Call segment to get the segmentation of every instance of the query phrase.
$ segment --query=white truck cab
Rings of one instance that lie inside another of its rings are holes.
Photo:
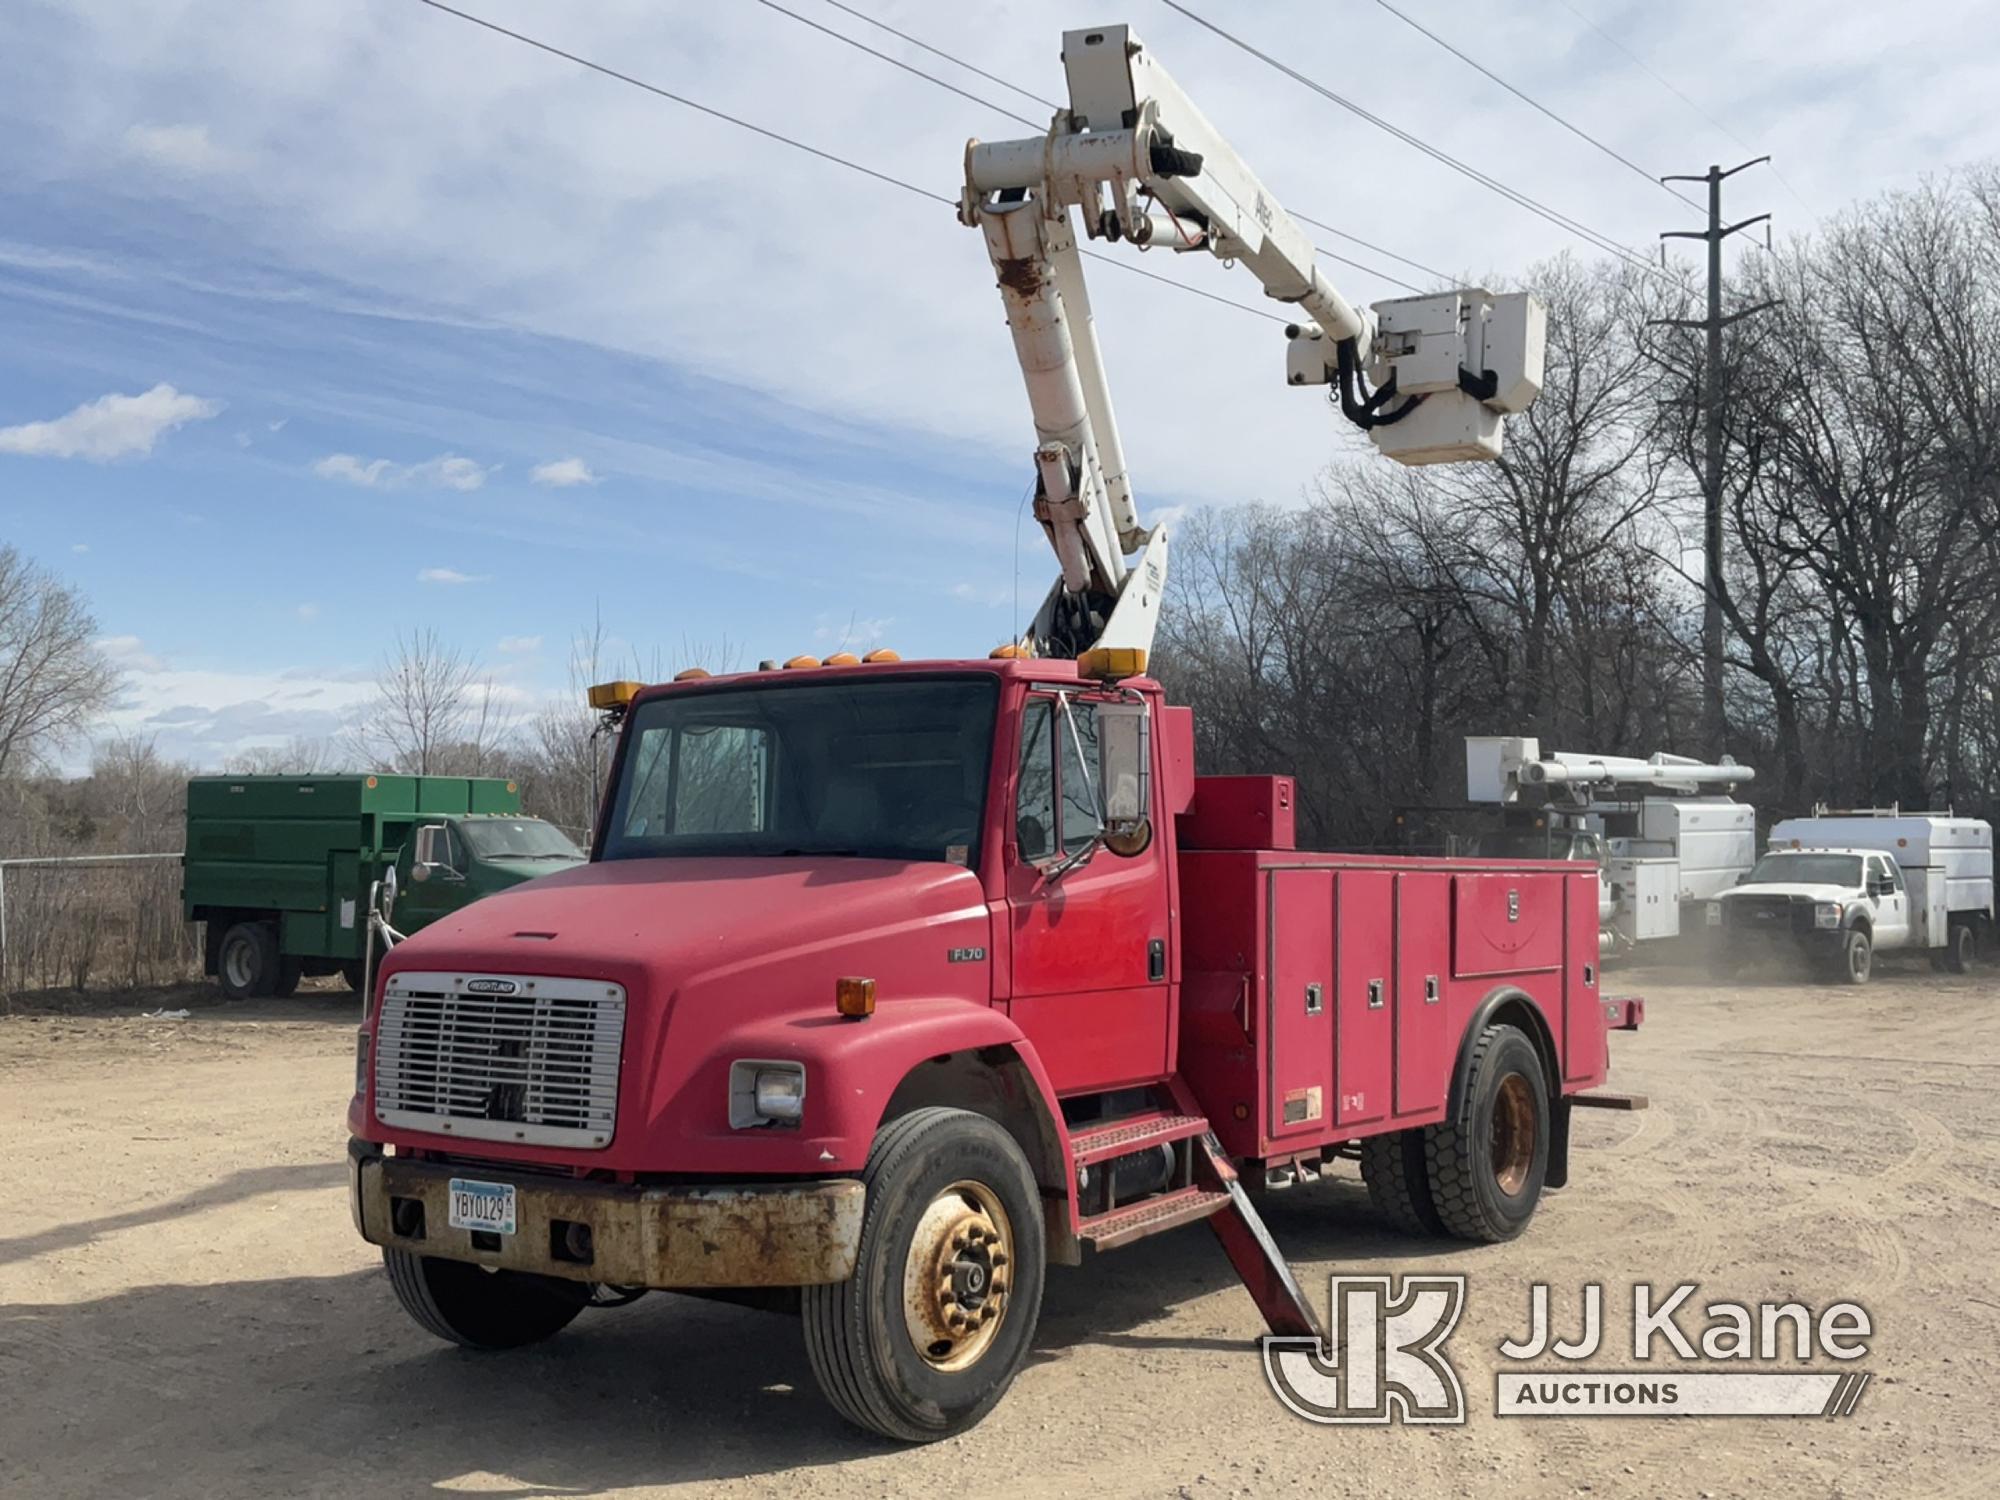
[[[1866,983],[1875,953],[1907,949],[1927,950],[1935,966],[1962,973],[1970,967],[1995,918],[1990,824],[1947,814],[1906,814],[1893,810],[1818,814],[1780,822],[1772,830],[1769,850],[1751,871],[1707,908],[1714,966],[1724,973],[1762,952],[1785,951],[1804,958],[1845,983]]]

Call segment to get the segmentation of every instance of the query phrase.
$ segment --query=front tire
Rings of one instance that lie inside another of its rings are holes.
[[[272,924],[261,921],[235,923],[225,932],[217,952],[216,977],[225,995],[232,1000],[242,1000],[270,995],[280,980],[281,963],[276,932]]]
[[[1512,1239],[1525,1230],[1538,1204],[1546,1175],[1551,1132],[1549,1089],[1540,1054],[1528,1036],[1516,1027],[1498,1024],[1487,1027],[1476,1040],[1455,1116],[1425,1131],[1424,1143],[1432,1199],[1444,1230],[1460,1238],[1487,1244]]]
[[[477,1264],[427,1257],[405,1250],[384,1247],[384,1266],[401,1305],[416,1323],[439,1338],[468,1348],[490,1350],[513,1348],[544,1340],[565,1328],[590,1300],[590,1285],[514,1271],[490,1270]]]
[[[967,1111],[927,1107],[894,1120],[876,1136],[865,1172],[866,1206],[855,1271],[846,1282],[802,1288],[803,1323],[808,1357],[829,1404],[855,1425],[899,1441],[924,1443],[961,1433],[980,1421],[1004,1394],[1028,1354],[1039,1313],[1046,1264],[1040,1190],[1020,1146],[995,1122]]]
[[[1841,983],[1852,986],[1866,986],[1872,972],[1872,938],[1865,929],[1853,928],[1844,933],[1840,954],[1835,971],[1835,978]]]

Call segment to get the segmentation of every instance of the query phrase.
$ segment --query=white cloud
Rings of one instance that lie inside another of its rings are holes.
[[[416,464],[399,464],[387,459],[364,460],[352,454],[334,453],[314,462],[313,472],[323,478],[341,480],[366,488],[395,489],[409,487],[453,490],[464,492],[479,490],[500,465],[487,466],[450,452]]]
[[[533,468],[530,475],[531,483],[549,487],[569,487],[595,484],[599,480],[586,461],[578,457],[571,457],[539,464]]]
[[[91,550],[90,544],[79,542],[72,545],[70,549],[74,554],[88,554]]]
[[[488,581],[489,575],[470,575],[455,569],[444,567],[428,567],[419,571],[416,577],[418,582],[451,585],[460,585]]]
[[[223,147],[213,141],[205,124],[180,124],[158,125],[136,124],[126,130],[124,140],[128,150],[151,163],[175,172],[190,175],[207,175],[239,169],[247,163],[242,154]]]
[[[100,637],[92,643],[115,667],[128,672],[143,674],[159,673],[167,669],[163,659],[145,650],[142,638],[130,634]]]
[[[182,393],[170,384],[160,383],[138,395],[112,393],[79,406],[60,418],[0,428],[0,452],[59,458],[80,458],[97,463],[150,454],[159,437],[190,422],[212,418],[223,409],[223,402]]]
[[[530,636],[507,636],[500,639],[497,649],[503,654],[514,655],[530,654],[540,649],[543,639],[539,634]]]
[[[317,618],[320,613],[320,607],[317,603],[309,602],[302,602],[296,606],[295,611],[298,618],[303,621],[310,621]]]

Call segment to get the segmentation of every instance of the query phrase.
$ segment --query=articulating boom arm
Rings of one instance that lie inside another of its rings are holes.
[[[1038,435],[1036,513],[1063,570],[1022,644],[1039,654],[1077,656],[1094,646],[1149,649],[1166,580],[1166,529],[1141,526],[1119,439],[1071,219],[1073,207],[1090,238],[1208,253],[1249,270],[1269,297],[1298,306],[1301,317],[1288,328],[1287,382],[1334,385],[1341,409],[1388,455],[1408,464],[1498,457],[1504,414],[1525,410],[1540,390],[1543,310],[1525,293],[1497,297],[1476,287],[1355,309],[1321,274],[1309,239],[1126,26],[1065,32],[1062,52],[1070,99],[1040,139],[968,144],[959,218],[983,231],[1005,304]]]

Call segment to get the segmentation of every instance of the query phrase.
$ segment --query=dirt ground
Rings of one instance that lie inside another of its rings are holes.
[[[1860,992],[1752,982],[1726,991],[1652,972],[1614,976],[1650,1001],[1644,1031],[1614,1037],[1613,1087],[1650,1095],[1648,1113],[1579,1112],[1572,1187],[1551,1197],[1523,1240],[1496,1248],[1411,1243],[1380,1226],[1352,1173],[1268,1198],[1267,1219],[1309,1289],[1335,1271],[1465,1271],[1470,1306],[1449,1347],[1468,1388],[1470,1424],[1453,1429],[1313,1427],[1281,1410],[1261,1376],[1256,1313],[1205,1228],[1186,1229],[1053,1274],[1033,1360],[994,1415],[967,1437],[904,1451],[848,1430],[818,1398],[795,1323],[779,1316],[666,1295],[586,1316],[550,1345],[483,1357],[441,1346],[408,1322],[347,1216],[342,1163],[355,1002],[333,989],[249,1009],[196,990],[130,996],[114,1013],[0,1017],[0,1496],[641,1495],[686,1488],[741,1494],[1159,1495],[1302,1494],[1852,1496],[1993,1494],[1999,1484],[2000,1292],[1992,1269],[2000,1196],[2000,1051],[1992,1027],[2000,981],[1889,967]],[[1565,1325],[1588,1279],[1607,1287],[1607,1369],[1626,1364],[1630,1283],[1700,1281],[1702,1298],[1858,1300],[1874,1315],[1870,1388],[1847,1420],[1498,1419],[1491,1414],[1497,1342],[1525,1331],[1528,1284],[1550,1281]],[[159,1004],[197,1006],[186,1021],[138,1019]]]

